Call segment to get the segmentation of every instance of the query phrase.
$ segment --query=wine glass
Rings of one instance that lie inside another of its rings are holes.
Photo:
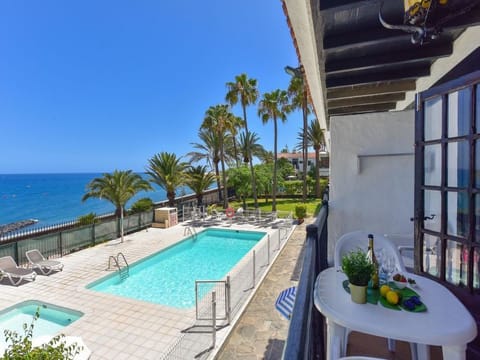
[[[383,257],[381,265],[382,270],[386,275],[386,281],[388,282],[393,274],[396,270],[396,264],[395,257],[391,255],[387,254],[384,254]]]
[[[381,249],[379,249],[375,252],[378,263],[379,269],[378,267],[379,273],[379,281],[380,283],[384,283],[387,282],[385,277],[385,273],[383,269],[382,265],[384,261],[385,255],[385,251],[382,247]]]

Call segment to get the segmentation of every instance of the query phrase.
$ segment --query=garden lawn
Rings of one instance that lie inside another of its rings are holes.
[[[277,198],[276,202],[278,211],[284,211],[291,212],[294,217],[295,215],[295,207],[298,205],[305,205],[307,209],[307,217],[315,216],[320,209],[322,200],[318,199],[309,198],[304,204],[300,198]],[[265,211],[269,212],[272,211],[272,204],[271,200],[266,201],[263,199],[258,199],[258,203],[260,211]],[[242,201],[230,201],[229,206],[235,209],[237,209],[242,206]],[[254,203],[253,198],[248,198],[246,204],[247,202],[247,209],[254,209]]]

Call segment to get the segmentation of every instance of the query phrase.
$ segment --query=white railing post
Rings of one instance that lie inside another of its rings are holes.
[[[227,276],[226,283],[225,282],[226,294],[226,305],[227,319],[227,323],[230,324],[231,320],[231,289],[230,276]]]
[[[255,288],[255,267],[256,269],[255,262],[255,250],[253,250],[253,272],[252,277],[253,283],[252,288]]]
[[[196,318],[198,321],[199,315],[198,317],[199,312],[198,305],[199,307],[198,302],[198,282],[196,279],[195,284],[195,300],[196,314]]]
[[[214,290],[212,293],[212,349],[214,349],[216,344],[216,293]]]
[[[267,243],[267,265],[271,264],[270,263],[270,234],[268,234]]]

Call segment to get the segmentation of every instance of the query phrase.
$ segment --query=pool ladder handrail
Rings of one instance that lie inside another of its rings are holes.
[[[190,233],[190,234],[195,240],[197,237],[197,233],[195,229],[196,228],[190,227],[192,226],[187,226],[184,230],[184,236],[188,234],[186,233]]]
[[[113,260],[115,264],[118,269],[119,275],[121,280],[123,280],[129,277],[129,265],[123,253],[119,252],[115,258],[112,254],[109,258],[108,269],[109,271],[111,268],[111,260]],[[121,256],[125,265],[123,268],[120,264],[120,256]]]

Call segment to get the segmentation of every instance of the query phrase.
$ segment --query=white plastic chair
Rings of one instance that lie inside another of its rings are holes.
[[[334,266],[341,269],[342,263],[342,257],[348,253],[359,248],[367,252],[368,244],[368,232],[362,231],[355,231],[353,232],[347,233],[340,237],[340,238],[335,245]],[[398,248],[392,241],[381,235],[373,233],[374,237],[374,250],[376,254],[380,254],[380,250],[394,257],[398,273],[399,272],[407,272]]]
[[[335,244],[334,265],[337,269],[341,269],[342,265],[342,257],[352,251],[360,249],[367,251],[368,245],[368,235],[372,232],[358,231],[343,234]],[[381,235],[373,233],[374,239],[374,251],[378,254],[382,249],[384,254],[387,254],[395,259],[397,271],[403,273],[407,272],[398,248],[392,241]],[[342,355],[345,355],[349,336],[350,330],[346,328],[343,344]],[[388,347],[389,351],[395,351],[395,340],[388,339]],[[416,344],[410,344],[411,348],[412,354],[416,354]]]
[[[413,269],[414,265],[413,259],[414,245],[414,233],[406,234],[397,234],[393,233],[391,234],[384,234],[384,236],[391,240],[397,247],[402,257],[404,263],[407,268]]]

